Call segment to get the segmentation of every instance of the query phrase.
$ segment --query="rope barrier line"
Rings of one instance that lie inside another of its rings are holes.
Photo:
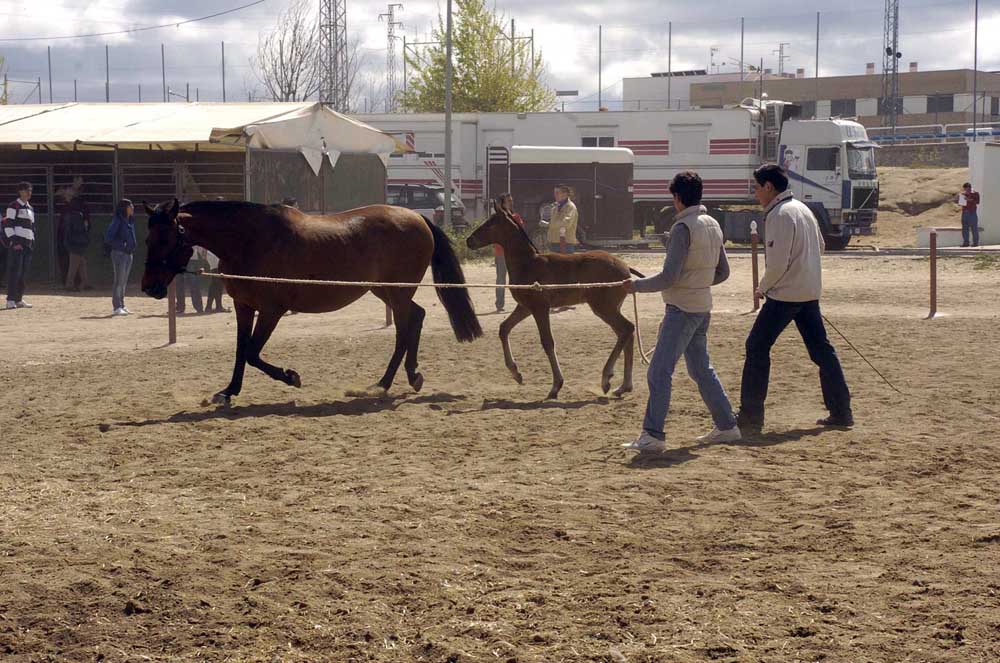
[[[621,287],[630,280],[610,282],[564,284],[542,284],[538,282],[528,285],[508,284],[481,284],[477,283],[455,284],[355,281],[342,281],[249,276],[199,271],[199,275],[212,278],[284,284],[337,286],[374,288],[379,287],[419,288],[423,287],[452,288],[495,289],[501,287],[511,290],[529,290],[539,292],[550,290],[573,289],[587,289]],[[647,352],[644,350],[640,328],[640,319],[636,293],[632,292],[636,336],[640,358],[644,365],[649,365],[649,359],[654,349]]]
[[[310,279],[297,279],[235,275],[200,271],[195,273],[201,276],[213,278],[283,284],[336,286],[376,288],[392,287],[405,288],[453,288],[494,289],[502,287],[511,290],[530,290],[539,292],[549,290],[610,288],[622,286],[630,280],[607,282],[562,284],[542,284],[538,282],[529,285],[507,284],[494,284],[466,283],[462,284],[359,281],[318,280]]]

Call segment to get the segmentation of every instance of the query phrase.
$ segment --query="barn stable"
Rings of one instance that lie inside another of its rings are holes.
[[[110,261],[102,253],[102,238],[118,199],[131,198],[140,214],[141,201],[156,203],[176,197],[183,202],[221,198],[271,203],[295,196],[304,212],[321,213],[385,201],[386,161],[397,146],[392,137],[316,103],[192,103],[96,104],[72,103],[64,104],[0,106],[0,200],[5,204],[17,196],[16,183],[27,180],[33,187],[32,203],[36,212],[36,247],[31,277],[35,281],[61,278],[60,253],[64,254],[57,236],[60,214],[67,201],[79,196],[90,212],[93,223],[88,257],[93,279],[98,283],[111,281]],[[145,223],[136,224],[140,242],[144,240]]]

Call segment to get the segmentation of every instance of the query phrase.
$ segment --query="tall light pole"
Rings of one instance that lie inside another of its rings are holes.
[[[974,58],[973,81],[973,141],[977,141],[978,117],[978,82],[977,78],[978,70],[978,14],[979,0],[975,0],[974,19]]]
[[[452,63],[452,33],[453,29],[452,0],[446,0],[446,32],[445,36],[446,48],[445,79],[445,178],[444,221],[445,228],[452,228],[452,80],[453,76]]]

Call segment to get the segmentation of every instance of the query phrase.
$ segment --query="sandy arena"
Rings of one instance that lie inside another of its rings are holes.
[[[1000,355],[997,351],[1000,269],[969,259],[941,260],[941,318],[927,322],[927,260],[827,257],[825,313],[906,395],[893,392],[837,337],[860,425],[850,432],[823,432],[813,425],[822,412],[817,374],[793,328],[777,345],[765,435],[741,444],[698,446],[692,439],[712,426],[694,385],[679,366],[669,430],[671,450],[659,459],[636,462],[618,447],[638,433],[646,395],[644,368],[637,364],[636,393],[619,400],[599,395],[599,373],[614,338],[608,328],[583,308],[554,316],[553,326],[567,383],[558,402],[544,402],[551,378],[531,320],[520,325],[511,338],[527,384],[518,388],[504,368],[496,332],[502,316],[483,315],[486,339],[459,346],[431,289],[417,293],[429,313],[420,350],[425,389],[414,395],[401,372],[388,399],[348,398],[344,392],[374,383],[383,373],[392,343],[380,303],[370,296],[338,314],[286,317],[263,355],[275,364],[300,371],[304,388],[295,391],[248,367],[244,391],[229,411],[202,405],[229,381],[235,336],[233,314],[181,317],[178,346],[166,347],[165,304],[130,293],[130,318],[110,319],[110,298],[28,294],[35,310],[0,312],[0,452],[0,658],[4,663],[74,661],[348,662],[353,661],[862,662],[994,662],[1000,659]],[[736,256],[732,280],[718,289],[711,339],[714,362],[735,403],[749,325],[750,260]],[[640,298],[645,341],[651,344],[663,305],[657,295]],[[492,280],[490,263],[466,268],[470,280]],[[629,257],[638,269],[655,272],[660,256]],[[474,291],[478,311],[492,311],[493,291]]]

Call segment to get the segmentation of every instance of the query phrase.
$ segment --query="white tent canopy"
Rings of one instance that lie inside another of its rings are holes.
[[[384,163],[397,146],[392,137],[369,126],[337,113],[319,103],[82,103],[0,106],[0,144],[52,150],[120,149],[199,150],[242,150],[249,148],[297,151],[305,157],[315,173],[319,173],[324,153],[334,167],[341,153],[378,154]]]

